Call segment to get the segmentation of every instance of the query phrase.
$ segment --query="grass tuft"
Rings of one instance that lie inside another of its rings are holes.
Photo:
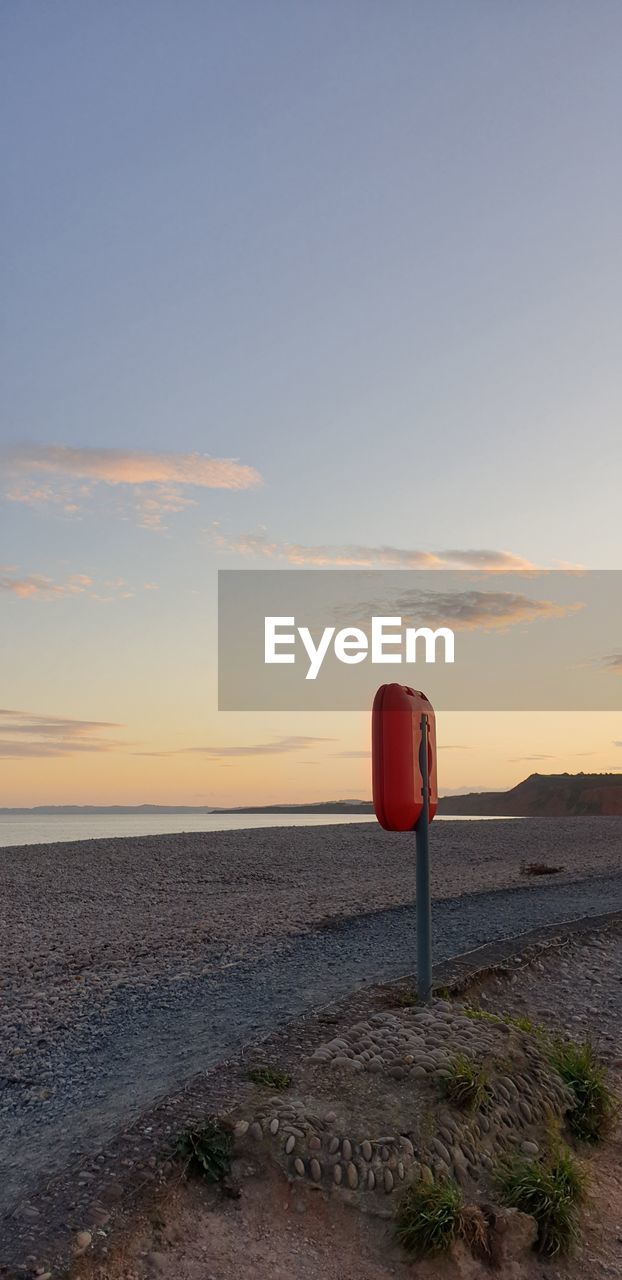
[[[382,993],[382,1002],[385,1007],[390,1008],[406,1008],[415,1007],[419,1002],[417,992],[412,988],[402,988],[400,989],[388,989]]]
[[[292,1084],[292,1075],[279,1069],[266,1065],[260,1067],[254,1068],[248,1071],[248,1079],[257,1085],[264,1086],[277,1091],[285,1090]]]
[[[451,991],[447,985],[441,985],[433,987],[432,992],[433,998],[444,1000],[449,1000],[451,997]]]
[[[466,1055],[460,1054],[451,1061],[448,1069],[450,1074],[442,1079],[442,1089],[449,1102],[464,1109],[475,1109],[483,1107],[492,1097],[492,1089],[486,1071]]]
[[[576,1159],[567,1148],[559,1147],[551,1154],[534,1160],[518,1158],[504,1168],[498,1178],[499,1193],[504,1203],[531,1215],[537,1223],[538,1233],[536,1247],[545,1257],[553,1257],[570,1249],[578,1237],[578,1207],[585,1193],[585,1176]]]
[[[540,1036],[545,1033],[542,1025],[534,1023],[527,1015],[520,1015],[506,1014],[498,1015],[489,1010],[473,1006],[464,1006],[464,1015],[474,1020],[479,1020],[498,1025],[503,1024],[514,1027],[526,1033]]]
[[[221,1182],[230,1171],[233,1138],[231,1132],[223,1128],[216,1119],[208,1119],[203,1126],[188,1130],[179,1137],[177,1145],[177,1153],[186,1163],[186,1172],[206,1178],[211,1183]]]
[[[461,1194],[455,1183],[434,1181],[429,1183],[420,1182],[408,1189],[400,1201],[395,1217],[395,1234],[398,1241],[413,1258],[441,1253],[449,1248],[459,1232],[463,1206]]]
[[[459,1216],[458,1233],[474,1255],[480,1258],[488,1259],[490,1255],[489,1233],[490,1227],[489,1220],[480,1206],[475,1204],[469,1204],[461,1207]]]
[[[550,1056],[552,1065],[571,1090],[573,1097],[573,1106],[568,1115],[568,1124],[573,1135],[577,1140],[594,1144],[601,1140],[611,1129],[618,1110],[616,1098],[607,1085],[605,1071],[590,1042],[575,1043],[559,1039],[553,1042]]]

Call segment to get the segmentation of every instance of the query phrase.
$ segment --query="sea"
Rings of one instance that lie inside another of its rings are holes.
[[[355,823],[376,823],[373,814],[354,815],[334,814],[268,814],[264,813],[196,814],[178,813],[152,814],[33,814],[0,814],[0,847],[98,839],[180,833],[220,831],[275,827],[307,827]],[[434,821],[458,820],[485,821],[490,819],[469,816],[462,818],[452,815],[439,815]]]

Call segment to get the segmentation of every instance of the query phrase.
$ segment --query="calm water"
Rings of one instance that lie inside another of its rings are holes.
[[[363,822],[375,822],[373,815],[341,815],[217,814],[173,814],[160,815],[118,814],[68,815],[0,815],[0,847],[65,841],[189,832],[207,832],[253,828],[292,826],[311,826]],[[438,817],[436,821],[457,820],[453,819]],[[488,820],[468,817],[460,820]]]

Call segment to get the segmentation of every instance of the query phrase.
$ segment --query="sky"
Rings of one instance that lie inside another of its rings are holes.
[[[618,1],[528,0],[512,7],[485,0],[306,0],[56,1],[0,9],[2,210],[2,413],[0,419],[0,804],[152,802],[228,804],[369,795],[369,722],[365,713],[218,713],[216,694],[216,578],[218,568],[393,566],[421,552],[493,568],[501,552],[519,564],[620,568],[620,339],[622,172],[620,157],[622,14]],[[621,715],[602,712],[590,716],[444,713],[439,722],[441,790],[511,786],[528,772],[621,768]]]

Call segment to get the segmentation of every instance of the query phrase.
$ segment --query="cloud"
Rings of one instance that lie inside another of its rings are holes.
[[[20,599],[43,601],[53,601],[70,597],[83,596],[100,603],[110,603],[116,600],[131,598],[136,594],[123,579],[109,580],[98,586],[90,576],[80,573],[71,574],[62,581],[57,581],[46,575],[35,573],[19,574],[19,567],[13,566],[8,570],[0,573],[0,592],[4,591]]]
[[[549,754],[530,754],[517,757],[510,758],[510,762],[529,762],[556,759],[556,756]]]
[[[214,489],[249,489],[260,483],[260,477],[257,471],[235,459],[217,459],[205,454],[159,454],[110,448],[74,447],[59,445],[21,445],[6,451],[4,456],[16,473],[40,473],[67,476],[115,485],[176,484]]]
[[[439,592],[415,589],[397,595],[390,599],[377,599],[344,606],[335,612],[348,621],[365,626],[371,616],[400,616],[407,622],[414,622],[418,625],[438,626],[451,624],[457,629],[504,629],[521,623],[525,624],[545,618],[561,618],[583,607],[580,602],[568,605],[560,605],[548,600],[534,599],[520,593],[477,590]]]
[[[371,758],[371,750],[344,750],[339,752],[331,753],[331,758],[350,759],[367,759]]]
[[[142,527],[158,530],[165,528],[165,518],[197,503],[188,490],[215,489],[238,491],[250,489],[261,483],[261,477],[255,469],[234,458],[216,458],[200,453],[177,453],[161,454],[111,448],[73,447],[62,445],[18,445],[3,451],[2,458],[10,482],[5,491],[8,500],[35,508],[55,506],[68,516],[78,516],[99,485],[116,493],[114,510],[121,517],[129,504]]]
[[[616,674],[622,674],[622,651],[604,656],[600,661],[600,664],[603,668]]]
[[[49,577],[39,574],[30,574],[20,577],[9,574],[1,574],[0,579],[0,590],[9,592],[22,599],[28,599],[35,598],[48,600],[83,594],[92,586],[92,581],[88,576],[80,574],[71,575],[63,582],[55,582]]]
[[[334,545],[328,544],[307,545],[270,540],[266,532],[243,533],[229,539],[215,525],[211,532],[212,539],[221,550],[246,556],[285,561],[293,565],[321,567],[430,569],[464,568],[491,571],[535,571],[537,567],[531,561],[507,551],[497,551],[488,549],[431,551],[399,548],[388,545],[372,546],[353,544]]]
[[[59,758],[79,753],[111,752],[126,745],[116,739],[105,736],[107,731],[124,727],[116,723],[48,716],[18,710],[0,709],[0,758]]]
[[[276,739],[270,742],[251,744],[218,746],[210,745],[180,748],[167,751],[141,752],[135,754],[143,756],[168,757],[175,755],[201,755],[207,759],[218,760],[233,757],[237,758],[286,754],[308,749],[318,743],[333,742],[333,738],[302,736],[290,736]]]

